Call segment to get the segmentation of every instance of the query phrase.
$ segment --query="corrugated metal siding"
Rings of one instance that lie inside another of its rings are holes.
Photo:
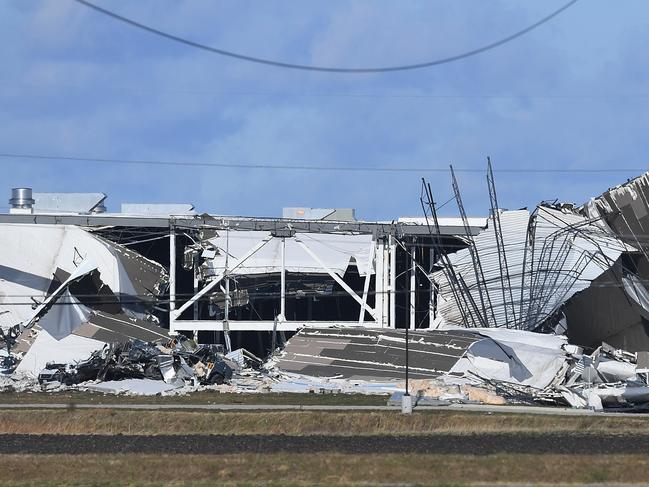
[[[438,310],[449,323],[465,326],[474,326],[481,323],[485,326],[531,329],[553,314],[569,297],[589,286],[590,282],[610,267],[623,251],[630,250],[620,240],[580,215],[546,207],[539,207],[530,224],[530,214],[527,210],[505,211],[500,213],[502,236],[508,271],[501,273],[497,242],[491,217],[485,231],[474,238],[475,250],[482,266],[484,281],[476,276],[469,249],[464,249],[449,257],[457,275],[462,277],[468,289],[470,298],[475,305],[469,309],[463,300],[458,304],[454,298],[448,278],[444,270],[434,273],[433,278],[439,283],[441,298]],[[464,307],[469,318],[465,323],[460,307]],[[533,241],[528,243],[528,233],[533,234]],[[482,309],[481,288],[486,311]]]

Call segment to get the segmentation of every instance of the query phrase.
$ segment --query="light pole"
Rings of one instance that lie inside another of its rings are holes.
[[[402,414],[412,414],[412,397],[409,393],[409,326],[406,326],[405,333],[405,393],[402,398]]]

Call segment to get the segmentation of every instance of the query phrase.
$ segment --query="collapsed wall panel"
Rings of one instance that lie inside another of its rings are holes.
[[[437,380],[437,383],[482,385],[491,382],[541,391],[562,381],[566,372],[568,355],[564,349],[567,344],[566,337],[516,330],[477,328],[445,330],[419,330],[409,332],[409,380]],[[282,372],[301,375],[307,382],[309,377],[388,383],[399,383],[405,379],[405,330],[387,330],[352,328],[307,328],[303,329],[290,339],[276,361],[276,367]]]
[[[316,377],[337,377],[355,380],[403,380],[405,376],[405,335],[403,330],[380,330],[365,328],[314,328],[308,327],[303,329],[289,340],[278,362],[278,368],[284,371]],[[469,346],[482,338],[465,330],[452,331],[411,331],[409,335],[409,376],[413,379],[427,379],[439,377],[450,370],[465,353]]]
[[[510,317],[510,324],[506,321],[507,307],[518,306],[521,301],[505,302],[502,292],[502,283],[497,250],[496,238],[493,231],[493,219],[489,219],[487,228],[474,238],[475,248],[478,257],[482,262],[483,276],[477,275],[473,266],[469,249],[463,249],[449,256],[450,263],[463,283],[460,287],[462,292],[456,299],[451,289],[451,284],[448,273],[443,269],[433,273],[433,279],[439,286],[440,301],[438,310],[447,324],[458,326],[484,325],[497,326],[512,326],[514,317]],[[500,218],[503,231],[504,250],[507,256],[511,286],[514,296],[520,300],[520,291],[522,287],[524,255],[524,250],[526,246],[527,232],[530,215],[527,210],[501,212]],[[488,293],[491,305],[486,314],[479,308],[481,287]],[[464,316],[468,313],[472,319],[466,324]]]
[[[6,328],[29,319],[33,312],[32,305],[43,301],[52,290],[74,272],[81,263],[89,258],[96,265],[101,281],[119,301],[126,304],[123,308],[136,311],[140,302],[153,302],[164,290],[168,279],[165,270],[159,265],[122,246],[96,236],[79,227],[68,225],[46,225],[0,224],[0,311],[0,327]]]
[[[5,334],[5,345],[26,360],[19,370],[37,373],[44,358],[68,354],[70,360],[79,354],[86,355],[89,348],[97,349],[105,343],[135,338],[150,340],[166,336],[166,331],[158,326],[150,311],[165,288],[168,278],[163,267],[120,245],[96,236],[79,227],[64,225],[1,224],[0,229],[0,314],[0,326]],[[16,339],[10,337],[18,332]]]
[[[649,173],[609,190],[600,196],[589,201],[581,210],[591,218],[598,219],[600,225],[631,246],[635,247],[635,251],[625,254],[611,269],[594,281],[592,286],[566,303],[564,310],[568,323],[568,335],[576,343],[596,348],[602,341],[630,351],[649,350],[649,292],[647,285],[649,276]]]
[[[492,218],[483,232],[474,238],[473,251],[481,263],[483,274],[476,273],[468,248],[449,256],[454,273],[443,267],[432,275],[439,284],[439,311],[445,323],[457,326],[485,326],[534,330],[553,316],[566,300],[590,286],[592,281],[612,266],[622,253],[634,249],[585,217],[571,210],[539,206],[532,216],[525,210],[500,212],[500,218],[507,268],[501,269]],[[481,292],[488,294],[489,307],[480,307]],[[451,283],[453,276],[457,276],[459,293],[453,293]]]
[[[604,341],[615,347],[633,352],[643,350],[649,350],[649,310],[630,298],[621,282],[622,276],[621,264],[617,263],[615,268],[608,271],[594,281],[591,287],[568,301],[563,309],[568,323],[567,333],[572,343],[576,343],[588,347],[595,348]]]

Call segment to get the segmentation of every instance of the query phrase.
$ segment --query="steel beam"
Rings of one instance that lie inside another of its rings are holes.
[[[365,309],[367,302],[371,277],[371,271],[374,266],[374,255],[376,247],[376,242],[370,241],[370,246],[368,262],[367,271],[364,282],[364,286],[362,299],[362,303],[359,314],[359,326],[363,326],[365,315]],[[382,313],[380,313],[381,317],[380,322],[382,321]],[[379,309],[378,308],[375,303],[375,309]],[[375,273],[376,276],[376,270]]]
[[[174,326],[176,303],[176,240],[175,227],[170,224],[169,253],[169,322],[170,326],[169,333],[173,335],[175,332]]]
[[[324,321],[287,321],[277,322],[275,330],[280,331],[296,331],[304,327],[329,327],[346,326],[353,327],[359,324],[355,321],[338,321],[334,322]],[[206,331],[215,331],[220,332],[224,331],[223,322],[212,320],[183,320],[177,322],[176,331],[193,331],[197,330]],[[272,332],[275,326],[275,321],[240,321],[234,320],[229,322],[229,331],[268,331]],[[377,328],[377,325],[371,326],[366,323],[363,328]]]
[[[218,230],[247,230],[277,232],[289,229],[294,232],[310,233],[371,234],[377,237],[384,237],[389,235],[412,236],[424,236],[429,234],[427,226],[422,224],[402,222],[351,222],[300,220],[273,218],[235,217],[224,217],[207,215],[162,217],[158,216],[132,216],[114,213],[90,215],[50,214],[0,214],[0,223],[62,225],[72,225],[88,227],[125,227],[168,228],[172,225],[179,229],[191,229],[212,228]],[[440,225],[440,234],[448,236],[462,236],[465,230],[459,225]],[[471,226],[471,234],[476,235],[482,231],[483,227]]]
[[[179,316],[195,302],[209,292],[226,276],[226,272],[231,272],[241,266],[244,262],[258,251],[272,239],[272,236],[268,236],[256,245],[251,250],[238,260],[237,264],[225,272],[220,273],[196,294],[186,302],[172,315],[176,318]]]
[[[389,236],[389,254],[390,258],[389,273],[389,310],[390,316],[389,327],[396,328],[396,279],[397,275],[396,256],[397,248],[394,236]]]

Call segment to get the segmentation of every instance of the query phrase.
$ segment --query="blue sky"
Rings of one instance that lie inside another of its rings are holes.
[[[555,19],[521,38],[482,55],[433,68],[398,73],[351,75],[294,71],[246,63],[188,48],[111,20],[69,0],[0,0],[0,152],[105,158],[332,166],[372,166],[484,168],[486,156],[491,155],[495,168],[647,168],[649,116],[649,4],[642,0],[582,0]],[[523,1],[519,0],[332,0],[324,2],[297,0],[96,0],[97,4],[157,28],[202,43],[255,56],[308,64],[348,66],[396,65],[444,57],[487,44],[523,28],[561,6],[566,0]],[[136,166],[0,159],[4,169],[0,196],[15,186],[31,186],[36,191],[102,191],[108,194],[108,209],[117,210],[120,202],[191,202],[201,211],[228,214],[278,216],[283,206],[355,207],[359,218],[380,219],[419,215],[420,176],[428,177],[440,202],[451,197],[449,177],[443,173],[400,173],[320,172]],[[574,174],[496,174],[501,207],[518,208],[555,198],[578,203],[634,176],[637,172]],[[459,177],[468,214],[485,216],[489,205],[484,173],[460,173]],[[449,203],[443,211],[452,215],[457,209]]]

